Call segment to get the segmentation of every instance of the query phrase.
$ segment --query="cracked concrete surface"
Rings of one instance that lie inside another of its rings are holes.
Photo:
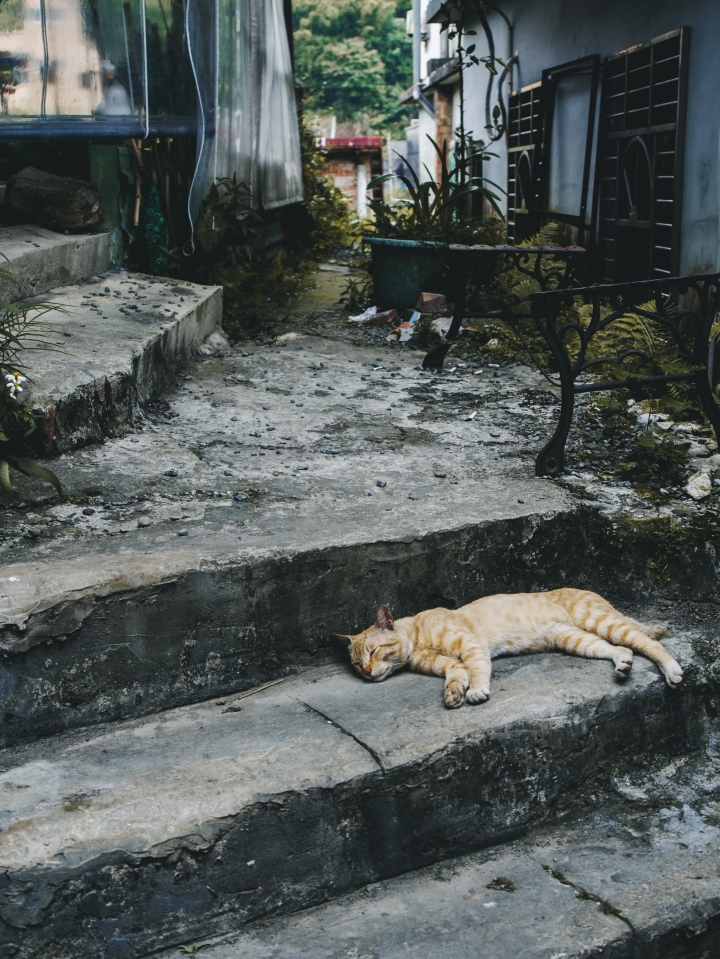
[[[520,835],[533,825],[581,808],[593,790],[606,790],[609,771],[620,783],[633,777],[636,753],[664,765],[703,739],[704,706],[699,675],[683,695],[668,690],[650,662],[637,658],[629,682],[620,683],[607,663],[553,655],[498,660],[490,703],[449,712],[443,708],[441,680],[403,672],[382,684],[366,684],[345,667],[312,671],[241,700],[224,699],[51,739],[1,754],[0,794],[4,797],[0,837],[0,915],[10,929],[24,928],[25,955],[33,955],[53,941],[55,956],[96,955],[107,935],[103,919],[111,915],[114,934],[134,952],[225,929],[234,922],[310,905],[358,886]],[[687,665],[693,664],[692,635],[677,635],[673,649]],[[75,930],[72,945],[58,932],[69,925]]]

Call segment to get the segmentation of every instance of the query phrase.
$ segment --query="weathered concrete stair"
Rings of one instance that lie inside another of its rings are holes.
[[[617,794],[608,801],[595,801],[583,820],[534,831],[528,838],[371,886],[344,898],[285,918],[261,922],[236,935],[201,943],[203,959],[333,959],[350,957],[439,959],[448,955],[461,959],[528,959],[608,957],[619,959],[713,959],[720,953],[720,832],[717,815],[718,756],[704,770],[715,799],[696,794],[697,810],[671,786],[680,764],[675,761],[652,777],[635,775],[639,785],[616,779],[613,787],[627,800],[620,809]],[[174,949],[156,955],[178,955]]]
[[[94,276],[112,269],[112,234],[108,233],[66,236],[35,225],[0,226],[0,249],[2,268],[11,272],[16,282],[0,281],[0,295],[6,299],[24,299],[45,294],[58,287],[81,283]]]
[[[166,388],[208,337],[219,331],[222,314],[222,289],[179,283],[142,275],[114,272],[98,275],[85,282],[52,290],[46,298],[58,307],[42,318],[54,330],[51,341],[58,352],[37,352],[30,355],[27,364],[31,387],[28,401],[42,417],[35,435],[43,453],[61,453],[115,435],[143,416],[139,407]]]
[[[457,606],[488,593],[576,586],[602,591],[621,606],[644,605],[659,586],[688,600],[713,596],[717,584],[715,528],[694,529],[670,514],[639,519],[634,490],[619,492],[617,514],[567,483],[536,480],[517,433],[532,417],[516,406],[534,381],[523,373],[492,380],[465,372],[429,379],[406,354],[386,374],[366,372],[377,351],[311,337],[296,337],[281,347],[227,350],[194,365],[165,403],[128,433],[99,446],[59,456],[52,462],[68,494],[60,505],[47,485],[24,483],[24,495],[34,504],[27,517],[15,510],[0,511],[0,671],[3,693],[0,745],[12,745],[86,725],[134,717],[238,691],[340,657],[328,634],[359,630],[372,621],[378,601],[404,616],[434,605]],[[423,413],[418,393],[430,387],[446,395],[451,414]],[[454,413],[471,383],[479,402],[472,420]],[[315,388],[319,375],[336,393]]]
[[[237,928],[239,923],[312,905],[366,884],[522,835],[530,826],[584,809],[589,797],[632,770],[641,751],[645,762],[668,761],[702,745],[707,739],[704,683],[693,681],[692,636],[679,636],[670,646],[689,668],[687,688],[676,694],[667,689],[652,665],[637,657],[630,681],[621,685],[607,663],[549,655],[498,662],[491,701],[482,707],[445,711],[438,679],[403,673],[380,685],[365,684],[346,668],[309,673],[246,698],[185,707],[154,716],[53,739],[1,755],[0,793],[4,807],[0,848],[0,941],[13,944],[17,956],[39,956],[51,947],[54,958],[143,955],[167,945]]]
[[[11,272],[16,282],[0,281],[0,295],[8,299],[38,300],[60,307],[45,314],[41,321],[52,329],[47,338],[48,352],[32,352],[26,356],[29,379],[23,399],[42,415],[32,441],[40,453],[53,454],[74,449],[118,433],[141,416],[140,405],[166,388],[177,372],[185,367],[196,349],[221,326],[222,290],[124,272],[112,265],[112,234],[65,235],[32,225],[0,227],[0,252],[5,258],[1,266]]]

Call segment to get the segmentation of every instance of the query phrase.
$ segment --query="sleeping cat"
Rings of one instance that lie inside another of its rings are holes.
[[[503,594],[482,598],[455,611],[439,608],[396,620],[384,605],[379,606],[375,625],[355,636],[334,634],[334,638],[348,646],[353,667],[365,678],[379,683],[405,665],[416,671],[445,677],[445,705],[450,708],[487,701],[490,694],[491,659],[501,655],[556,649],[578,656],[611,660],[619,677],[627,677],[632,665],[634,649],[657,663],[671,689],[681,682],[683,674],[681,667],[658,641],[667,632],[662,626],[647,626],[624,616],[596,593],[571,588],[541,593]]]

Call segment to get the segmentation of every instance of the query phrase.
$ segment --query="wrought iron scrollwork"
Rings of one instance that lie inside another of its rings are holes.
[[[631,387],[660,387],[673,382],[694,382],[703,408],[715,431],[716,440],[720,439],[720,408],[712,395],[712,343],[711,330],[720,306],[720,273],[570,289],[556,289],[530,295],[532,316],[555,360],[561,393],[561,413],[555,432],[536,459],[536,474],[555,476],[563,469],[565,444],[572,421],[575,394]],[[652,352],[635,347],[599,357],[590,356],[589,347],[594,337],[629,315],[657,325],[665,334],[677,357],[691,368],[681,372],[654,373],[655,364]],[[626,372],[623,378],[604,379],[587,376],[601,366],[618,366]],[[586,324],[577,319],[577,304],[590,308]],[[577,349],[572,359],[567,347],[571,336],[576,337]]]
[[[449,287],[455,308],[450,328],[440,344],[426,354],[423,363],[425,369],[441,369],[446,355],[458,337],[463,321],[471,307],[474,314],[489,319],[498,319],[509,324],[520,338],[543,374],[547,375],[522,334],[519,320],[532,320],[529,295],[520,295],[509,292],[491,292],[503,275],[514,270],[526,277],[540,291],[564,289],[577,284],[585,262],[586,252],[582,247],[545,246],[541,247],[489,246],[466,246],[454,244],[444,251],[445,265],[449,278]],[[474,282],[481,292],[468,295],[468,291]]]

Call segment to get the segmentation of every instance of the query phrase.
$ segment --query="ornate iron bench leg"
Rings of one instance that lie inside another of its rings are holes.
[[[708,376],[708,369],[705,368],[698,371],[696,381],[699,397],[704,410],[707,415],[714,430],[716,443],[720,451],[720,409],[714,398]]]
[[[465,290],[466,276],[466,271],[461,263],[451,264],[451,278],[450,289],[454,292],[455,309],[450,327],[446,335],[439,344],[430,350],[424,357],[422,365],[423,369],[439,370],[443,368],[444,359],[457,338],[465,314],[466,294]]]
[[[548,475],[554,477],[562,472],[564,465],[564,450],[574,411],[574,376],[569,358],[555,327],[555,316],[554,311],[544,315],[540,313],[540,306],[533,301],[533,315],[537,326],[547,343],[557,364],[561,387],[561,408],[559,421],[552,437],[536,457],[535,472],[538,476]]]

